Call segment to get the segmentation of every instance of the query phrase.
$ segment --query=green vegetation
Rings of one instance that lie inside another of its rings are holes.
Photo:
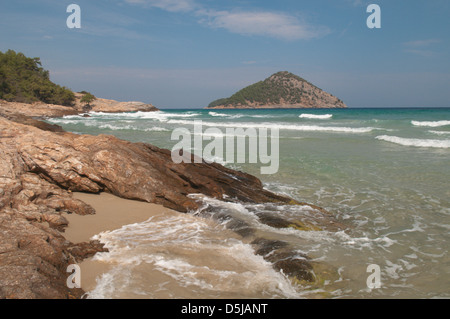
[[[217,100],[211,103],[208,107],[213,107],[221,105],[232,106],[244,105],[249,105],[249,103],[256,103],[261,105],[268,104],[278,104],[282,102],[295,104],[296,103],[301,103],[303,95],[306,94],[299,85],[299,84],[307,83],[314,86],[300,77],[286,71],[282,71],[275,74],[263,81],[258,82],[243,89],[231,96],[232,97]]]
[[[90,103],[97,99],[96,98],[96,97],[90,93],[88,92],[82,91],[85,92],[83,96],[80,101],[80,102],[85,104],[85,106],[90,106]]]
[[[17,102],[30,103],[39,101],[50,104],[57,104],[61,105],[72,106],[75,99],[74,93],[66,87],[62,87],[50,81],[49,76],[49,72],[43,69],[40,58],[28,58],[22,53],[17,53],[13,50],[9,50],[5,53],[0,51],[0,99]]]

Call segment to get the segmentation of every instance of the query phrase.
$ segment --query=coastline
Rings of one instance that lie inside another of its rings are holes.
[[[176,212],[160,205],[120,198],[111,194],[105,193],[96,194],[74,193],[73,197],[82,201],[91,206],[95,209],[96,213],[92,215],[82,215],[64,213],[64,217],[69,221],[69,226],[65,229],[64,236],[65,238],[75,244],[89,242],[93,236],[108,231],[112,231],[126,225],[143,222],[154,216]],[[78,264],[81,269],[81,288],[87,293],[96,287],[96,279],[104,273],[111,269],[111,265],[106,264],[95,260],[91,257],[84,260]]]
[[[64,131],[61,127],[33,119],[25,113],[0,112],[0,156],[5,164],[0,171],[6,177],[0,180],[0,189],[4,195],[0,200],[0,218],[4,219],[2,227],[8,230],[9,236],[0,238],[0,252],[5,251],[0,260],[16,273],[0,278],[0,297],[13,298],[48,299],[79,298],[86,293],[83,289],[67,289],[67,265],[83,263],[82,287],[88,291],[95,287],[95,279],[109,268],[86,259],[105,250],[102,244],[89,240],[93,235],[134,223],[146,221],[154,214],[184,213],[200,208],[202,203],[188,194],[202,194],[207,197],[218,199],[233,197],[236,202],[269,203],[306,206],[320,213],[324,212],[316,206],[298,201],[286,196],[270,192],[257,177],[213,163],[199,163],[194,166],[186,163],[176,164],[171,161],[171,152],[145,143],[134,143],[108,135],[80,135]],[[255,237],[251,244],[264,259],[272,264],[274,268],[295,279],[313,281],[311,266],[308,261],[295,259],[295,252],[276,241]],[[38,264],[42,260],[50,261],[43,267],[30,268],[23,271],[18,265],[21,261],[14,257],[25,252],[24,258],[34,258]],[[251,235],[253,231],[247,222],[237,219],[226,227],[239,233],[244,230],[243,236]],[[283,228],[291,226],[288,221],[278,219],[261,221],[265,224]],[[118,196],[109,207],[103,199],[109,194]],[[135,215],[128,212],[135,205],[145,205],[135,210],[142,212]],[[93,206],[78,196],[93,196]],[[21,239],[27,233],[33,233],[25,240]],[[116,208],[120,209],[116,215],[111,212]],[[62,230],[70,224],[68,232]],[[128,214],[121,214],[126,209]],[[97,209],[97,216],[93,215]]]
[[[160,111],[154,105],[141,102],[122,102],[101,98],[97,98],[92,105],[90,110],[87,112],[80,100],[82,95],[75,92],[76,100],[73,106],[68,106],[48,104],[41,102],[36,102],[32,104],[17,102],[10,102],[0,99],[0,114],[5,116],[16,116],[28,117],[37,119],[54,118],[75,115],[81,115],[90,112],[118,113],[133,112],[149,112]]]

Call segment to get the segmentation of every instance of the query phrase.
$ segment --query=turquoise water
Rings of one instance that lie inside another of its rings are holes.
[[[201,120],[205,129],[215,127],[224,132],[230,127],[257,128],[279,128],[279,169],[276,174],[262,175],[259,164],[224,163],[229,167],[247,172],[259,177],[267,189],[326,208],[349,228],[342,231],[321,230],[305,232],[295,230],[284,232],[273,229],[260,229],[291,243],[316,261],[329,267],[334,274],[317,285],[308,287],[289,284],[268,270],[262,286],[255,291],[249,290],[243,297],[318,297],[357,298],[361,297],[414,298],[450,297],[450,261],[448,250],[450,239],[450,109],[391,109],[279,110],[170,110],[152,113],[139,113],[111,114],[94,113],[88,118],[73,116],[50,120],[67,130],[83,134],[111,134],[131,141],[152,143],[157,146],[170,149],[178,142],[170,139],[173,130],[182,126],[192,131],[194,121]],[[190,291],[201,297],[200,291],[217,292],[217,297],[224,296],[233,297],[234,288],[218,284],[219,277],[209,274],[200,282],[190,267],[183,278],[194,278],[183,285],[186,295]],[[231,206],[223,202],[203,199],[208,205],[246,215],[251,222],[253,213],[270,208],[242,203]],[[381,288],[371,290],[366,286],[367,268],[371,264],[378,264],[381,270]],[[277,208],[280,214],[298,217],[305,214],[301,209],[285,206]],[[168,266],[180,257],[167,257],[165,269],[159,264],[159,271],[170,273],[174,270]],[[105,295],[100,283],[96,297],[114,297],[114,288]],[[223,246],[225,256],[231,248]],[[131,280],[130,291],[137,285]],[[107,240],[114,241],[114,236],[110,234]],[[249,248],[243,240],[244,250]],[[256,264],[254,257],[247,256]],[[223,163],[223,159],[214,159]]]

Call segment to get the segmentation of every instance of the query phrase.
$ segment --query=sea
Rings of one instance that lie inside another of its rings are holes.
[[[279,167],[275,174],[261,174],[262,163],[229,161],[219,156],[209,158],[228,167],[258,176],[267,190],[325,208],[345,228],[333,229],[322,227],[307,231],[291,228],[276,228],[261,223],[255,213],[269,211],[289,219],[314,219],[314,212],[298,205],[258,204],[209,198],[198,194],[192,194],[202,205],[198,211],[153,217],[143,223],[124,226],[120,229],[95,235],[110,249],[110,253],[99,253],[93,258],[111,266],[111,270],[98,278],[96,288],[88,293],[90,298],[429,298],[450,298],[450,126],[450,108],[349,108],[345,109],[288,109],[232,110],[189,109],[115,114],[89,113],[90,117],[69,116],[47,120],[77,134],[110,134],[129,141],[150,143],[162,148],[172,149],[180,140],[171,138],[175,129],[184,128],[193,133],[194,124],[201,121],[204,129],[217,128],[216,133],[226,135],[226,128],[263,128],[279,131]],[[200,214],[206,208],[213,211],[229,213],[242,219],[268,238],[285,241],[301,256],[308,256],[314,266],[315,282],[295,281],[257,254],[250,241],[229,229],[225,222]]]

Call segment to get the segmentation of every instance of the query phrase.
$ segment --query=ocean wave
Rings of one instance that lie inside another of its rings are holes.
[[[429,130],[428,132],[433,134],[440,135],[446,135],[450,134],[450,131],[439,131]]]
[[[334,116],[331,114],[319,115],[303,113],[303,114],[300,115],[299,118],[316,119],[330,119]]]
[[[239,295],[247,298],[256,295],[289,298],[298,298],[299,294],[284,275],[274,269],[271,264],[255,253],[253,248],[250,244],[242,242],[238,237],[207,219],[197,217],[190,214],[182,214],[174,212],[151,217],[146,222],[124,226],[116,230],[102,233],[94,236],[108,248],[109,252],[96,254],[94,260],[116,265],[98,280],[96,288],[88,293],[89,298],[114,298],[123,293],[135,292],[137,287],[146,287],[144,295],[151,299],[169,293],[179,297],[197,291],[203,298],[209,295]],[[151,276],[147,277],[149,273],[158,276],[165,275],[165,281],[170,282],[167,288],[154,281]]]
[[[51,119],[47,119],[47,121],[52,123],[59,124],[79,124],[80,122],[80,120],[71,119],[61,118],[49,118]]]
[[[442,120],[440,121],[411,121],[411,124],[415,126],[436,127],[438,127],[450,125],[450,121],[448,120]]]
[[[391,136],[384,135],[380,136],[377,136],[376,139],[385,141],[405,146],[421,147],[436,148],[450,148],[450,140],[445,140],[425,139],[403,138],[395,136]]]
[[[128,118],[135,119],[151,119],[156,120],[162,122],[167,122],[171,118],[177,118],[194,117],[200,114],[195,112],[191,113],[175,113],[160,111],[149,112],[145,112],[139,111],[140,112],[126,113],[116,113],[94,112],[88,114],[92,117],[99,118],[97,117],[108,119]]]
[[[224,117],[228,119],[237,119],[245,116],[242,114],[227,114],[215,112],[212,111],[208,113],[210,116],[217,117]]]
[[[207,122],[202,122],[202,126],[213,127],[243,128],[264,128],[285,130],[306,131],[330,132],[347,133],[366,133],[370,132],[375,129],[372,127],[360,127],[356,128],[348,127],[321,126],[313,125],[294,125],[290,124],[262,123],[229,123]],[[178,120],[169,120],[167,124],[195,125],[196,121]]]
[[[212,112],[208,112],[209,115],[216,117],[227,117],[230,115],[221,113],[210,111]]]
[[[107,123],[103,123],[103,124],[96,121],[92,121],[88,122],[77,122],[83,124],[86,126],[90,127],[94,127],[102,129],[107,129],[115,131],[122,130],[130,130],[134,131],[151,132],[153,131],[158,132],[163,132],[168,131],[168,129],[160,127],[156,127],[156,126],[144,128],[138,127],[131,125],[120,126],[112,124]]]

